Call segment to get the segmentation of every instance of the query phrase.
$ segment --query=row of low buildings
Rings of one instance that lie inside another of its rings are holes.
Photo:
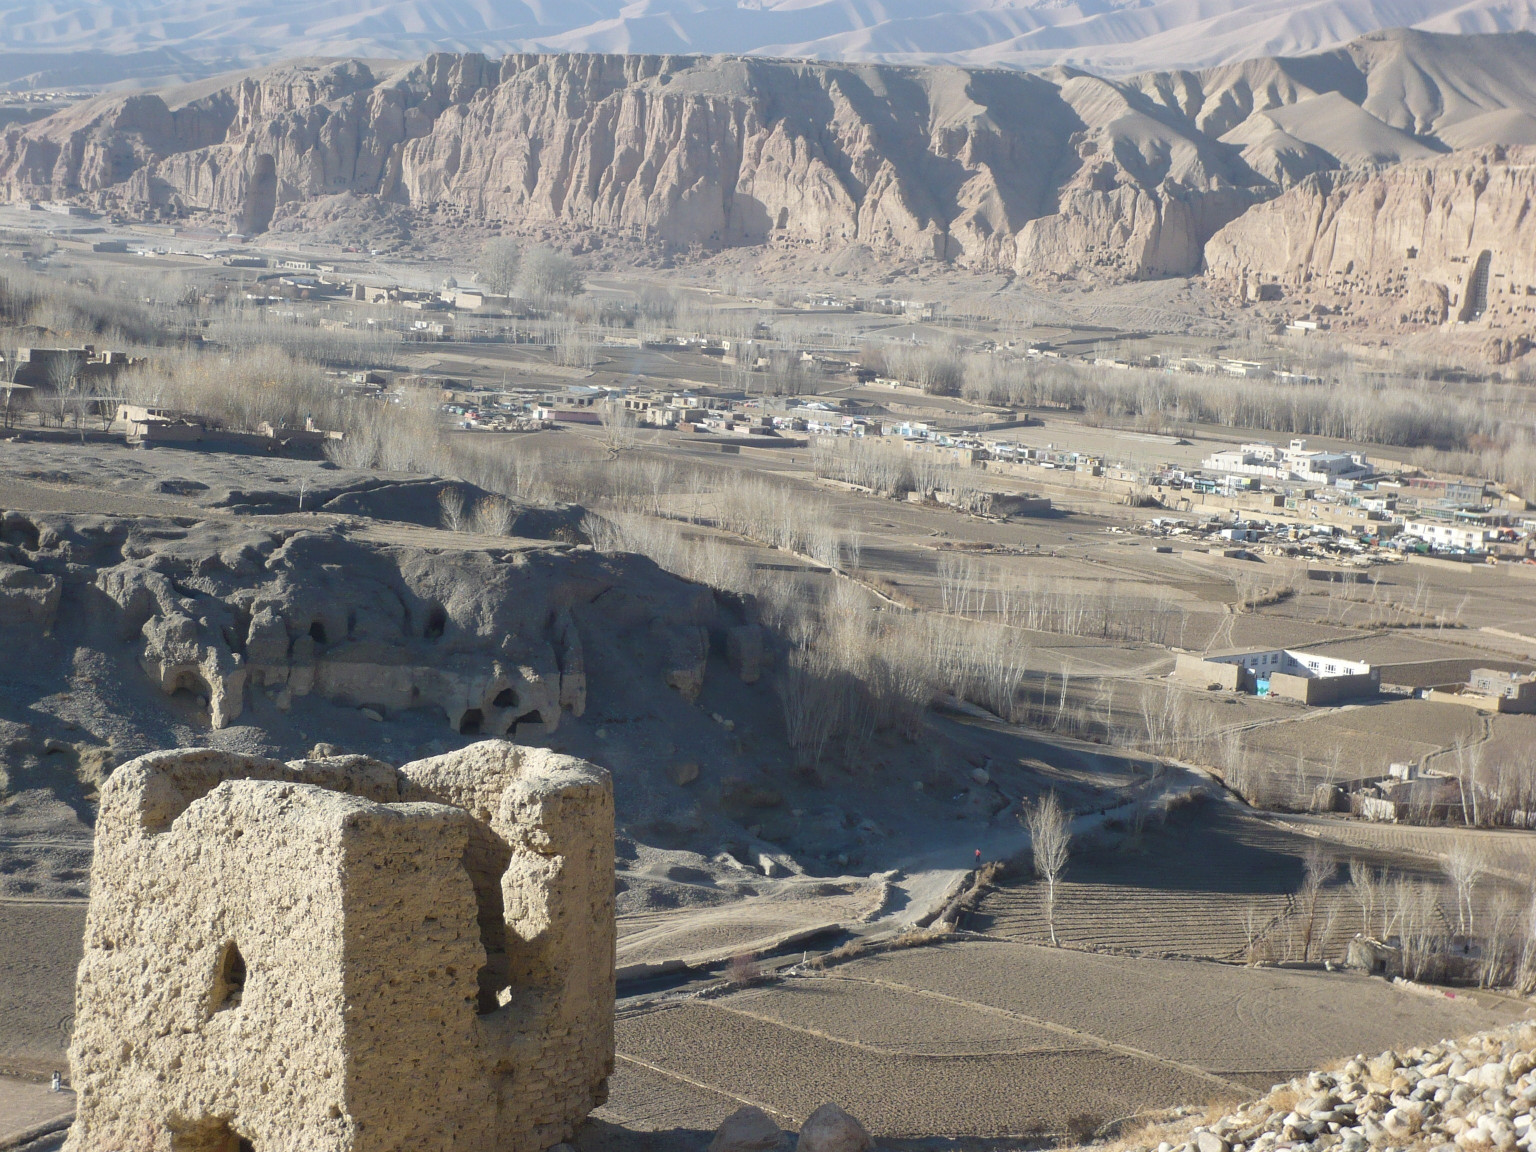
[[[1350,660],[1331,654],[1288,649],[1244,649],[1202,654],[1178,653],[1171,679],[1189,686],[1250,694],[1315,706],[1372,698],[1382,691],[1382,670],[1368,663]],[[1435,702],[1454,703],[1495,714],[1536,713],[1536,674],[1487,668],[1473,668],[1464,682],[1417,690],[1418,695]]]
[[[1369,525],[1364,535],[1399,550],[1477,559],[1488,556],[1523,558],[1536,518],[1524,517],[1524,501],[1498,498],[1485,484],[1413,475],[1390,474],[1375,467],[1362,452],[1309,451],[1304,440],[1294,438],[1285,447],[1255,442],[1213,453],[1201,463],[1206,474],[1180,477],[1184,486],[1224,495],[1263,490],[1265,481],[1283,496],[1285,507],[1294,510],[1306,504],[1332,504],[1358,513]]]
[[[1309,450],[1304,439],[1292,439],[1285,448],[1261,441],[1215,452],[1201,463],[1206,470],[1227,475],[1258,477],[1301,484],[1334,485],[1340,480],[1359,481],[1372,476],[1373,470],[1364,453]]]

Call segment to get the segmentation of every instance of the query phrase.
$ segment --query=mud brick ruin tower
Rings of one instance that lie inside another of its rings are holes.
[[[203,749],[155,753],[122,766],[103,789],[71,1059],[79,1111],[65,1147],[72,1152],[278,1152],[540,1152],[565,1138],[604,1097],[614,1051],[613,805],[609,774],[584,760],[490,740],[398,769],[360,756],[288,763]]]

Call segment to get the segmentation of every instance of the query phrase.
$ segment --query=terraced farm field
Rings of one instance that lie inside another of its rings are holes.
[[[1450,826],[1417,826],[1388,824],[1303,815],[1285,816],[1279,823],[1338,846],[1340,855],[1364,852],[1400,858],[1415,857],[1428,862],[1439,861],[1459,843],[1475,847],[1487,865],[1517,880],[1529,880],[1536,872],[1536,832],[1499,829],[1468,829]]]
[[[1458,736],[1470,742],[1481,738],[1484,718],[1475,710],[1461,705],[1404,699],[1339,709],[1317,710],[1289,722],[1257,727],[1243,734],[1244,747],[1284,776],[1301,756],[1309,765],[1309,781],[1321,782],[1320,767],[1337,761],[1339,778],[1351,779],[1381,776],[1393,761],[1418,762],[1440,755]]]
[[[1427,997],[1401,991],[1383,981],[1362,976],[1106,956],[1006,942],[969,942],[874,955],[816,974],[707,1000],[660,1003],[621,1014],[616,1027],[620,1062],[602,1119],[633,1128],[705,1132],[742,1102],[756,1103],[791,1127],[828,1099],[841,1103],[881,1137],[1086,1136],[1107,1122],[1147,1109],[1245,1098],[1302,1070],[1344,1056],[1493,1027],[1521,1011],[1506,1001]]]
[[[1325,818],[1271,818],[1258,816],[1233,801],[1209,801],[1198,808],[1177,811],[1164,826],[1146,829],[1139,840],[1116,847],[1088,847],[1073,856],[1058,890],[1056,930],[1063,944],[1157,955],[1190,956],[1231,961],[1302,958],[1295,895],[1302,883],[1307,852],[1320,841],[1341,865],[1320,899],[1315,936],[1330,957],[1341,957],[1348,939],[1362,928],[1361,912],[1348,886],[1347,859],[1444,888],[1443,905],[1453,904],[1438,862],[1448,842],[1443,829],[1410,829]],[[1049,942],[1042,885],[1027,877],[1005,880],[985,896],[966,927],[1009,939]],[[1487,833],[1489,849],[1509,853],[1536,847],[1536,834]],[[1479,893],[1480,906],[1493,899],[1497,882],[1489,882]]]

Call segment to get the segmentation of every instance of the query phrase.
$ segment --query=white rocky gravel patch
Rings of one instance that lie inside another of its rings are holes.
[[[1532,1148],[1532,1105],[1536,1098],[1536,1024],[1525,1023],[1431,1046],[1351,1059],[1334,1072],[1314,1072],[1276,1087],[1266,1096],[1212,1123],[1196,1127],[1178,1141],[1164,1139],[1156,1144],[1127,1142],[1127,1152],[1320,1152],[1330,1149],[1351,1152],[1381,1149],[1391,1152],[1505,1152]]]

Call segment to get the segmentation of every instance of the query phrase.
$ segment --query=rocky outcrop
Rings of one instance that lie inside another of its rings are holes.
[[[0,626],[7,626],[45,636],[51,633],[59,603],[61,587],[56,578],[35,571],[23,565],[0,563]]]
[[[1294,306],[1339,310],[1343,316],[1412,326],[1462,322],[1529,333],[1536,331],[1536,245],[1531,244],[1531,204],[1536,201],[1536,150],[1495,148],[1354,174],[1316,175],[1222,228],[1206,245],[1205,258],[1212,281],[1244,299],[1281,296]]]
[[[1536,36],[1453,37],[1398,30],[1374,34],[1327,54],[1109,80],[1061,67],[1040,75],[983,69],[818,63],[748,57],[436,54],[416,65],[302,61],[235,76],[221,86],[100,98],[0,136],[0,189],[13,198],[74,198],[138,217],[204,217],[250,234],[293,219],[375,218],[385,210],[598,246],[616,239],[673,250],[754,245],[823,252],[857,242],[884,256],[1031,274],[1128,278],[1195,273],[1210,236],[1257,203],[1316,175],[1426,159],[1450,149],[1536,141]]]
[[[1403,1052],[1389,1051],[1368,1059],[1360,1055],[1333,1072],[1314,1072],[1276,1087],[1269,1095],[1211,1123],[1191,1127],[1187,1121],[1175,1131],[1153,1125],[1122,1145],[1130,1152],[1176,1149],[1180,1152],[1227,1152],[1236,1146],[1263,1152],[1326,1148],[1347,1152],[1365,1152],[1369,1149],[1454,1149],[1458,1152],[1509,1152],[1530,1147],[1533,1138],[1532,1107],[1536,1097],[1536,1026],[1522,1025]],[[1410,985],[1411,990],[1438,997],[1439,991]]]
[[[799,1134],[796,1152],[868,1152],[875,1146],[872,1139],[859,1121],[833,1102],[820,1107],[808,1117]]]
[[[601,555],[584,546],[524,541],[506,549],[422,548],[361,543],[338,531],[293,531],[204,522],[188,528],[176,524],[89,517],[27,517],[11,514],[0,537],[0,629],[18,645],[45,632],[66,593],[72,597],[73,627],[96,632],[96,643],[128,655],[162,694],[179,698],[216,730],[234,724],[262,697],[264,707],[287,712],[299,698],[313,697],[381,719],[396,714],[435,716],[461,734],[554,733],[565,714],[581,716],[588,706],[589,636],[596,634],[606,652],[622,637],[636,637],[634,670],[694,701],[705,684],[713,628],[722,637],[741,620],[702,586],[688,584],[635,557]]]

